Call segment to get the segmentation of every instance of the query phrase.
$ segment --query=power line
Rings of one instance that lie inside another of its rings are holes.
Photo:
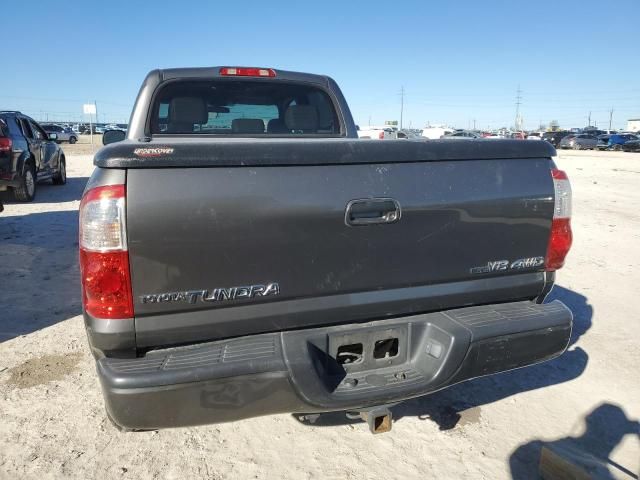
[[[520,108],[522,97],[522,92],[520,88],[520,85],[518,85],[516,99],[516,105],[515,124],[515,128],[517,131],[521,130],[520,125],[521,127]]]
[[[401,86],[401,90],[400,95],[401,99],[400,118],[400,130],[402,130],[403,126],[403,115],[404,101],[404,97],[405,93],[404,86]]]
[[[54,98],[41,97],[21,96],[0,95],[0,99],[15,99],[19,100],[42,101],[64,103],[79,103],[83,104],[86,103],[86,99],[76,99]],[[117,106],[130,109],[132,106],[131,104],[127,105],[108,101],[100,100],[100,103],[115,106]]]
[[[613,112],[614,112],[613,108],[612,108],[609,113],[609,130],[613,129],[612,128],[612,122]]]

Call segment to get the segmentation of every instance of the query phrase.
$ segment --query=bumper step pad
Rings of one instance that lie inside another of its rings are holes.
[[[272,413],[356,410],[377,405],[390,404],[423,395],[468,379],[536,363],[559,356],[567,346],[571,332],[572,314],[560,301],[540,305],[524,301],[505,304],[473,307],[371,322],[266,334],[153,351],[144,357],[133,359],[102,358],[96,362],[108,411],[115,422],[125,428],[144,429],[216,423]]]

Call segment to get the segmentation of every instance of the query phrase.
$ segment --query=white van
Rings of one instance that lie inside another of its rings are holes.
[[[453,133],[453,129],[446,127],[425,127],[422,131],[422,136],[429,139],[439,139],[443,136]]]

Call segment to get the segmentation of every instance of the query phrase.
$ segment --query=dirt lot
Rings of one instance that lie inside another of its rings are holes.
[[[118,433],[105,418],[101,396],[82,325],[77,262],[77,210],[81,193],[93,166],[85,146],[63,146],[67,152],[69,181],[65,187],[41,185],[34,204],[8,203],[0,221],[0,478],[265,478],[386,478],[466,478],[470,479],[535,478],[542,444],[575,447],[609,462],[610,478],[635,478],[640,469],[640,443],[638,423],[640,416],[640,309],[636,303],[640,281],[640,154],[581,152],[562,152],[557,163],[569,173],[574,189],[574,247],[552,295],[565,301],[575,313],[574,336],[568,352],[559,359],[537,366],[466,383],[422,399],[410,401],[393,409],[396,420],[392,433],[373,437],[362,422],[349,422],[341,415],[324,415],[314,427],[301,423],[291,415],[270,416],[229,424],[141,433]]]
[[[79,135],[77,143],[72,145],[67,143],[60,144],[67,155],[73,155],[94,154],[102,145],[102,134],[94,134],[92,139],[90,135],[86,135]],[[93,144],[90,142],[93,141]]]

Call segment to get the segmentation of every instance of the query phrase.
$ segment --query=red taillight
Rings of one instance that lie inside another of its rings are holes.
[[[383,138],[384,140],[384,131],[380,131],[378,135],[378,138],[382,140]]]
[[[565,258],[569,251],[572,243],[572,233],[570,224],[571,210],[571,187],[567,176],[565,172],[557,169],[552,169],[551,172],[554,184],[554,212],[544,268],[548,271],[554,271],[564,266]]]
[[[88,313],[96,318],[115,319],[133,318],[133,302],[127,245],[125,217],[125,192],[124,185],[100,186],[90,190],[83,196],[80,206],[80,227],[79,231],[80,261],[83,306]]]
[[[0,152],[7,152],[11,151],[12,147],[12,140],[9,138],[4,137],[0,137]]]
[[[225,76],[239,76],[262,77],[274,77],[277,75],[273,69],[257,68],[233,67],[224,67],[220,69],[220,75]]]
[[[128,251],[102,253],[85,251],[80,249],[80,260],[82,284],[82,299],[85,310],[94,317],[105,319],[125,319],[133,317],[133,310],[128,255]]]

